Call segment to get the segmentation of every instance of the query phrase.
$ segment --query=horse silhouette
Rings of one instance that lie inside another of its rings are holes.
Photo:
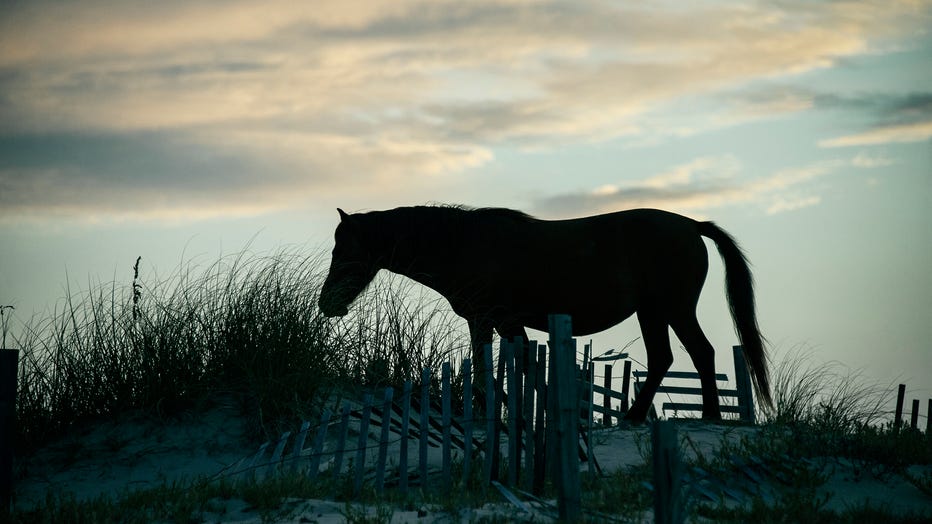
[[[381,269],[404,275],[440,293],[469,326],[474,362],[482,362],[477,351],[492,341],[493,329],[503,338],[527,338],[525,327],[547,331],[548,313],[570,314],[574,337],[606,330],[636,313],[647,352],[648,368],[644,385],[625,417],[630,421],[643,422],[661,380],[673,361],[668,332],[671,327],[687,350],[701,378],[703,419],[721,419],[715,375],[714,350],[698,323],[695,311],[708,268],[708,256],[702,236],[714,241],[724,261],[727,299],[758,397],[767,405],[771,405],[765,348],[756,320],[752,279],[746,259],[735,241],[718,226],[661,210],[638,209],[567,220],[540,220],[513,209],[421,206],[352,214],[340,210],[330,268],[319,298],[319,308],[326,317],[346,315],[349,306]]]

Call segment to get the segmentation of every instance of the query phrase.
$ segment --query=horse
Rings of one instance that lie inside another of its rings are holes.
[[[764,405],[772,405],[764,343],[756,318],[752,277],[745,255],[731,236],[717,225],[657,209],[636,209],[565,220],[542,220],[512,209],[453,206],[418,206],[349,214],[340,209],[330,267],[318,300],[319,311],[329,318],[346,315],[351,304],[381,269],[406,276],[438,292],[468,325],[474,362],[482,362],[480,350],[492,342],[493,328],[504,339],[519,337],[527,342],[526,328],[547,331],[549,313],[571,315],[573,336],[584,336],[607,329],[636,314],[647,354],[647,380],[624,418],[633,423],[643,422],[659,385],[673,361],[668,331],[671,327],[686,349],[701,379],[702,419],[721,420],[715,373],[714,350],[698,323],[695,309],[708,271],[708,255],[702,237],[712,239],[724,261],[727,300],[757,395]]]

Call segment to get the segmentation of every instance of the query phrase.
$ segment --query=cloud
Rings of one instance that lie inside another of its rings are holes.
[[[932,137],[932,119],[931,121],[886,126],[859,133],[832,138],[819,141],[819,146],[825,148],[875,145],[893,143],[922,142]]]
[[[932,138],[932,92],[914,92],[900,95],[870,93],[853,96],[842,96],[827,94],[821,94],[815,97],[818,107],[834,109],[856,109],[867,112],[873,123],[872,127],[866,131],[820,140],[818,146],[825,148],[880,145],[878,144],[920,142]]]
[[[310,199],[333,195],[338,186],[340,194],[371,191],[371,184],[382,184],[382,195],[405,189],[393,182],[454,173],[490,162],[493,153],[482,147],[387,137],[375,141],[340,134],[302,133],[252,129],[216,134],[212,131],[180,136],[166,132],[91,135],[65,134],[30,137],[0,137],[0,221],[10,221],[18,217],[38,218],[45,214],[56,219],[66,216],[81,217],[91,220],[151,220],[183,222],[215,217],[252,216],[303,205]],[[343,172],[360,172],[369,176],[341,178]],[[383,166],[379,173],[366,174],[373,164]],[[42,158],[36,158],[35,151],[43,151]]]
[[[51,218],[74,217],[96,220],[112,217],[185,221],[214,216],[233,216],[254,215],[269,211],[306,193],[284,169],[267,159],[246,155],[232,148],[203,149],[168,133],[148,133],[86,135],[64,134],[23,137],[0,137],[0,220],[9,221],[21,217],[36,218],[46,215]]]
[[[856,167],[868,169],[873,168],[889,166],[897,163],[893,160],[884,156],[872,156],[860,151],[851,161],[851,164]]]
[[[144,209],[274,209],[293,204],[296,195],[323,195],[342,187],[374,195],[433,177],[464,173],[493,162],[496,147],[543,148],[622,137],[638,140],[651,128],[650,113],[682,100],[741,88],[751,82],[780,78],[832,65],[842,58],[871,51],[875,44],[927,26],[927,2],[777,3],[682,5],[554,2],[541,0],[419,1],[322,0],[311,5],[286,1],[107,2],[91,0],[79,3],[29,2],[5,8],[0,23],[0,136],[15,140],[49,137],[95,137],[100,157],[47,158],[56,141],[33,148],[29,162],[7,163],[0,174],[12,212],[99,209],[89,196],[62,207],[65,195],[94,187],[114,213],[129,212],[122,202],[135,201],[134,213]],[[749,101],[736,109],[745,118],[803,108],[812,101],[787,91],[784,96]],[[677,198],[701,198],[693,185],[623,189],[631,198],[687,191]],[[172,166],[132,162],[128,151],[173,157]],[[720,180],[699,187],[714,193]],[[696,120],[710,120],[716,115],[698,112]]]
[[[801,197],[791,198],[780,197],[776,198],[772,204],[767,208],[766,212],[771,215],[803,208],[819,204],[822,199],[818,196],[805,196]]]
[[[603,186],[591,191],[569,192],[539,199],[533,206],[539,214],[556,217],[569,217],[643,207],[652,207],[684,212],[699,211],[736,204],[756,203],[764,207],[768,215],[818,204],[822,199],[817,195],[808,194],[806,186],[808,182],[831,173],[847,164],[841,160],[822,161],[800,167],[780,170],[764,177],[747,179],[740,176],[742,168],[738,160],[731,156],[703,157],[634,183]]]

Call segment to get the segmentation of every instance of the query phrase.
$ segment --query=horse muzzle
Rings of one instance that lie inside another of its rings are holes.
[[[342,317],[348,314],[348,309],[344,307],[345,308],[340,308],[332,310],[321,310],[326,318]]]
[[[335,306],[332,302],[324,300],[318,300],[318,307],[325,317],[329,318],[346,316],[348,312],[348,306]]]

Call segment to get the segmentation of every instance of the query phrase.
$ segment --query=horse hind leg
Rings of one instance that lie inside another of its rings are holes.
[[[715,377],[714,349],[703,332],[693,312],[672,323],[672,328],[685,347],[687,352],[690,356],[699,375],[701,384],[703,413],[702,418],[708,420],[721,420],[718,389]]]
[[[660,383],[672,363],[673,359],[669,338],[669,326],[662,317],[642,311],[638,311],[637,315],[647,353],[647,376],[643,385],[633,404],[626,414],[625,419],[631,422],[639,423],[644,421]]]

